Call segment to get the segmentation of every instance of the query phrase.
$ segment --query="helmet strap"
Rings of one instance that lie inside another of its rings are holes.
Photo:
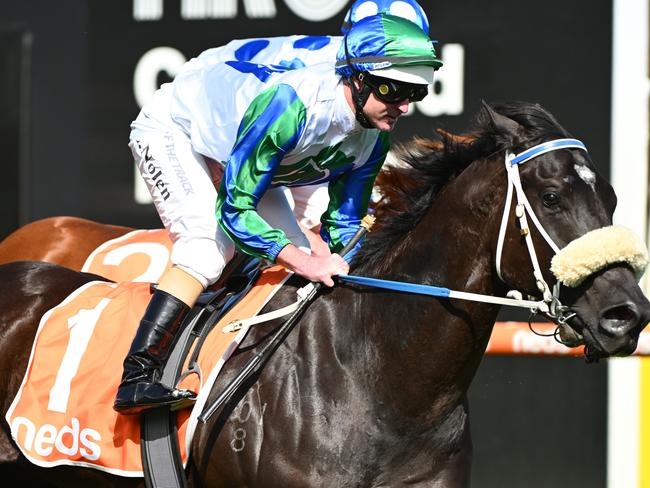
[[[363,73],[359,72],[350,62],[347,40],[348,36],[347,32],[344,36],[344,46],[346,58],[346,62],[352,73],[347,79],[347,82],[351,90],[352,99],[355,107],[355,117],[361,126],[367,129],[375,128],[367,117],[363,109],[371,93],[371,88],[363,82]],[[359,81],[361,88],[357,88],[355,81],[355,77]]]
[[[367,117],[364,111],[364,107],[371,93],[371,88],[363,82],[359,76],[353,76],[347,79],[350,87],[353,101],[355,108],[355,117],[362,127],[369,129],[375,128]],[[361,89],[357,88],[355,81],[355,77],[360,81]]]

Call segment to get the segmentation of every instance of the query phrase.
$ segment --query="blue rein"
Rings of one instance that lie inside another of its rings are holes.
[[[451,290],[447,288],[405,282],[386,280],[361,276],[345,275],[339,275],[338,278],[340,281],[379,288],[411,293],[448,298],[451,294]]]

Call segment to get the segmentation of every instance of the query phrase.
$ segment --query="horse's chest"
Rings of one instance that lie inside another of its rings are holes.
[[[210,461],[215,463],[219,480],[216,486],[259,486],[284,488],[314,486],[396,486],[408,482],[416,486],[433,482],[446,468],[447,450],[458,452],[462,446],[454,442],[447,425],[443,432],[420,436],[410,433],[399,433],[388,427],[367,411],[359,411],[354,401],[340,403],[303,395],[298,401],[287,385],[281,400],[276,396],[266,398],[264,392],[265,386],[258,383],[251,388],[229,417],[220,433],[215,457]],[[436,458],[443,462],[433,462]]]

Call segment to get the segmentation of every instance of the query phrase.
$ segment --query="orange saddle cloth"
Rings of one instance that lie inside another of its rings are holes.
[[[47,312],[40,322],[23,382],[6,416],[13,438],[25,456],[38,466],[78,465],[91,467],[123,476],[143,476],[140,449],[140,417],[116,414],[111,407],[122,372],[122,363],[150,297],[149,284],[128,282],[118,284],[95,281],[82,286],[56,307]],[[289,274],[284,268],[278,266],[264,270],[251,292],[222,318],[209,335],[201,350],[198,363],[204,375],[202,386],[197,375],[191,375],[184,379],[183,386],[200,391],[194,409],[178,412],[179,443],[183,464],[187,463],[189,448],[199,415],[222,366],[243,339],[248,329],[223,334],[222,327],[233,320],[254,316],[280,287]]]

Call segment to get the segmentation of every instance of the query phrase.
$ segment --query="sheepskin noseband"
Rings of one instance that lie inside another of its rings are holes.
[[[638,279],[642,275],[648,263],[648,252],[643,242],[637,235],[627,228],[619,226],[609,226],[591,231],[571,242],[557,253],[551,261],[551,270],[557,279],[568,287],[575,287],[579,285],[590,275],[614,263],[626,263],[632,268]]]

